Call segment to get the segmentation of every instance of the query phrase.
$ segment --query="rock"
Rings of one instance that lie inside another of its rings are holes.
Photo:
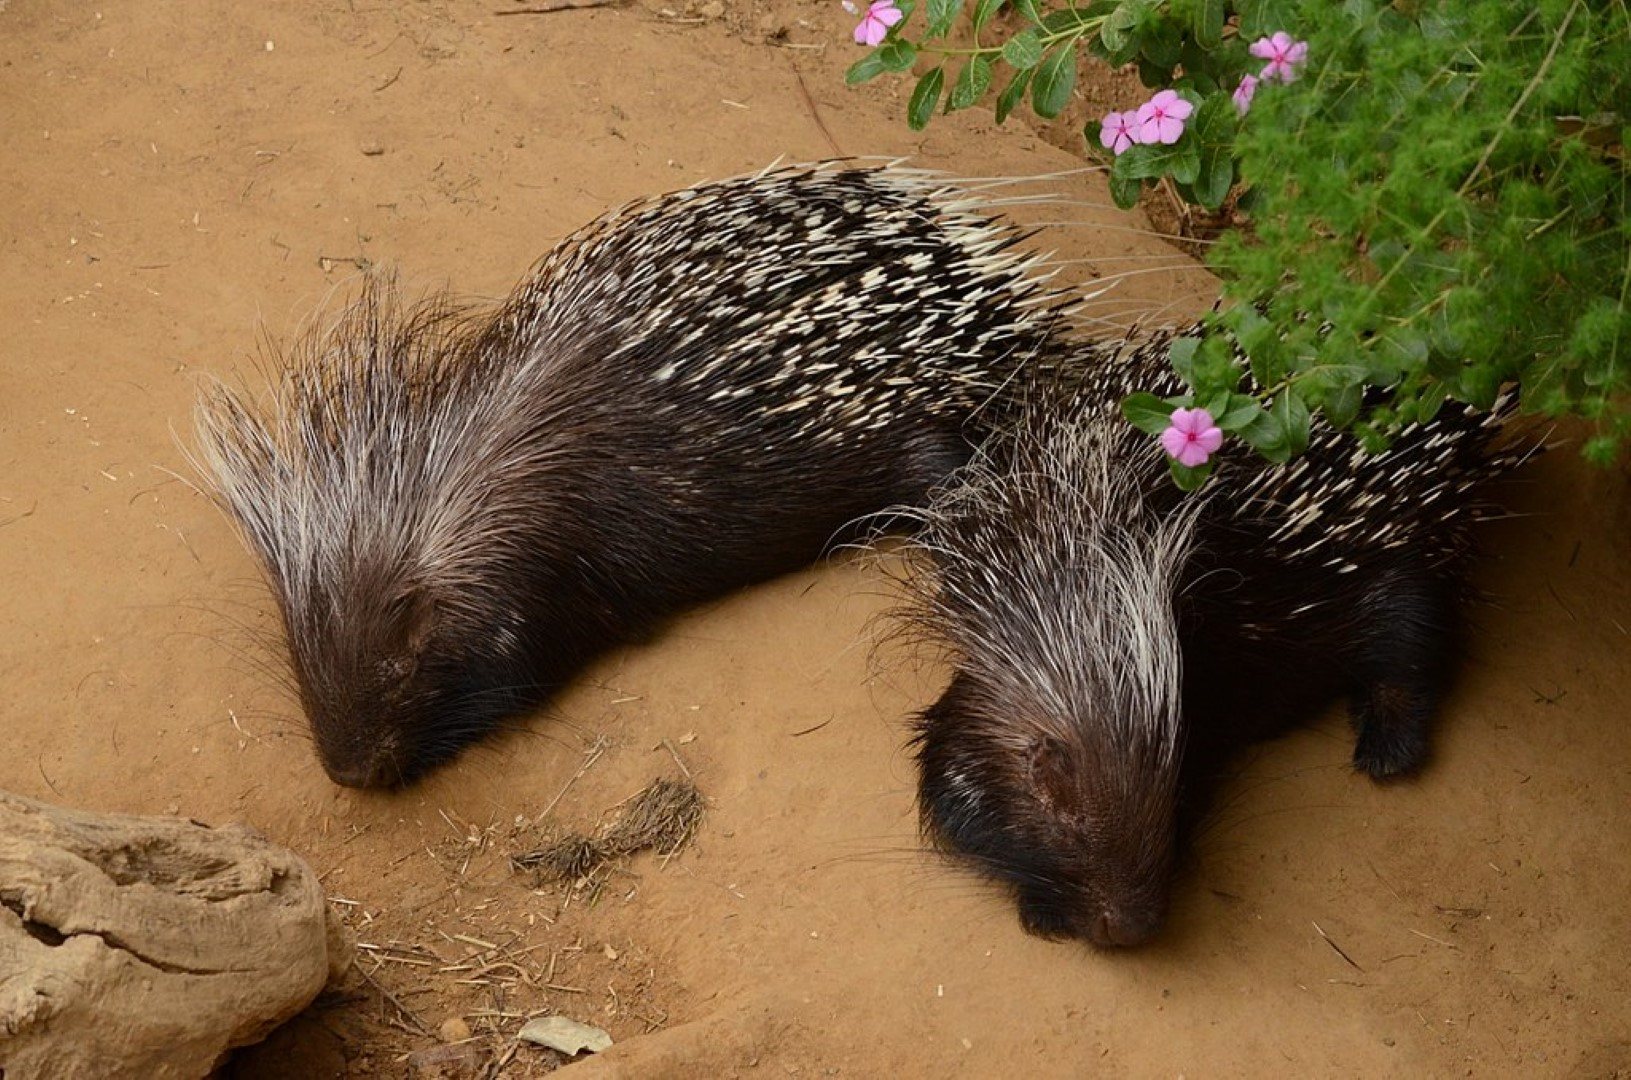
[[[435,1046],[408,1054],[406,1064],[409,1075],[415,1077],[423,1077],[427,1080],[456,1080],[485,1073],[485,1066],[490,1058],[488,1051],[476,1042]]]
[[[90,813],[58,808],[0,791],[0,1074],[8,1078],[185,1078],[207,1076],[229,1049],[255,1042],[310,1003],[330,974],[328,908],[316,877],[299,857],[239,825],[213,829],[182,820]]]
[[[719,0],[710,0],[698,9],[698,14],[704,18],[714,20],[721,18],[725,12],[725,5]]]
[[[612,1040],[609,1034],[599,1028],[584,1024],[563,1016],[546,1016],[528,1021],[519,1032],[519,1039],[556,1050],[570,1057],[584,1051],[596,1053],[612,1047]]]
[[[439,1026],[438,1035],[443,1043],[457,1043],[471,1038],[472,1032],[467,1022],[459,1017],[452,1017],[445,1021]]]

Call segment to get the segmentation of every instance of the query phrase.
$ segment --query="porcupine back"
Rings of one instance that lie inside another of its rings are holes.
[[[404,307],[388,282],[375,282],[331,330],[308,339],[277,371],[267,404],[216,388],[198,410],[203,462],[271,581],[320,757],[336,781],[365,786],[405,782],[556,688],[605,647],[639,636],[677,609],[812,561],[847,524],[898,503],[912,504],[969,453],[962,424],[1049,336],[1061,298],[1045,289],[1038,259],[1014,248],[1022,234],[994,220],[970,190],[913,169],[825,166],[783,168],[636,202],[568,238],[492,313],[440,300]]]
[[[1507,404],[1484,416],[1455,407],[1401,433],[1389,452],[1365,455],[1347,437],[1316,423],[1307,453],[1282,468],[1263,461],[1242,445],[1226,445],[1212,478],[1198,495],[1183,496],[1171,482],[1158,443],[1123,420],[1118,403],[1134,389],[1173,394],[1179,389],[1166,364],[1166,335],[1121,344],[1076,347],[1068,378],[1045,377],[1022,388],[1026,406],[931,501],[918,540],[931,566],[914,580],[908,620],[951,654],[952,684],[920,720],[920,805],[929,835],[1014,891],[1027,929],[1048,936],[1079,936],[1103,945],[1136,944],[1152,936],[1164,916],[1179,827],[1228,753],[1281,727],[1337,693],[1351,693],[1360,730],[1357,764],[1379,777],[1415,768],[1424,754],[1426,718],[1453,656],[1453,618],[1472,522],[1487,511],[1479,486],[1513,466],[1523,449],[1498,439]]]

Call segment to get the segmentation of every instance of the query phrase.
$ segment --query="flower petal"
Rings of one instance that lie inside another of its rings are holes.
[[[1232,98],[1239,113],[1243,116],[1248,112],[1259,82],[1258,78],[1250,74],[1246,74],[1242,78],[1240,84],[1232,94]]]
[[[1175,455],[1179,463],[1188,467],[1196,467],[1205,463],[1210,455],[1198,442],[1186,442],[1184,446],[1179,453]]]
[[[1187,435],[1176,427],[1169,427],[1160,434],[1160,441],[1163,448],[1170,457],[1180,458],[1190,444]]]
[[[1192,114],[1194,106],[1188,101],[1182,98],[1177,98],[1173,102],[1163,108],[1167,115],[1181,121],[1188,118]]]
[[[892,27],[898,23],[905,17],[903,12],[892,6],[881,6],[874,4],[871,15],[885,27]]]
[[[1262,59],[1273,59],[1275,51],[1269,38],[1265,37],[1258,40],[1249,47],[1250,55]]]
[[[1212,426],[1202,431],[1195,439],[1195,445],[1199,446],[1209,455],[1216,452],[1221,446],[1223,441],[1223,434],[1218,427]]]

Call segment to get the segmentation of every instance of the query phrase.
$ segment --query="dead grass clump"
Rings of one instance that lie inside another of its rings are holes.
[[[691,840],[704,814],[704,798],[691,779],[660,777],[630,801],[620,816],[593,837],[569,833],[538,849],[512,857],[515,867],[535,871],[543,881],[574,882],[591,876],[610,863],[643,850],[651,850],[664,858],[675,854]]]

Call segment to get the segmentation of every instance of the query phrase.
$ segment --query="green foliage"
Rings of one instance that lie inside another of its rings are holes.
[[[1631,436],[1631,173],[1631,10],[1623,0],[1104,0],[1062,7],[1058,0],[934,0],[925,4],[926,33],[914,43],[910,15],[847,73],[855,83],[935,57],[908,109],[913,127],[927,123],[944,85],[943,62],[961,60],[945,109],[965,108],[994,91],[999,123],[1023,103],[1050,119],[1067,106],[1083,51],[1116,66],[1133,65],[1150,89],[1174,89],[1195,107],[1177,143],[1100,151],[1098,117],[1083,129],[1088,148],[1108,161],[1111,196],[1130,207],[1151,184],[1169,182],[1182,198],[1214,211],[1229,202],[1249,215],[1208,256],[1230,302],[1208,320],[1201,335],[1176,341],[1171,360],[1189,392],[1169,400],[1129,398],[1128,417],[1147,430],[1177,406],[1206,406],[1222,428],[1276,461],[1302,452],[1315,415],[1379,450],[1404,425],[1429,419],[1449,400],[1489,409],[1509,389],[1529,413],[1584,415],[1598,428],[1584,449],[1593,460],[1612,460]],[[1262,83],[1243,118],[1231,97],[1243,77],[1263,69],[1247,46],[1279,30],[1308,41],[1308,57],[1293,84]],[[973,29],[973,47],[937,45],[961,18]],[[1174,470],[1188,487],[1204,470]]]

